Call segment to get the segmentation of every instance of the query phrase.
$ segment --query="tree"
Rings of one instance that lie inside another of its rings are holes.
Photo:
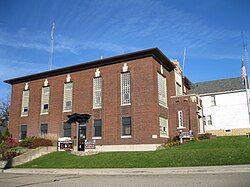
[[[5,102],[1,102],[0,107],[0,126],[4,126],[7,127],[9,123],[9,115],[10,105],[9,101]]]

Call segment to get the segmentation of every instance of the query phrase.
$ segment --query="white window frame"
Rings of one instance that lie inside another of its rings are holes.
[[[22,103],[21,116],[28,116],[29,110],[29,104],[30,90],[24,90],[23,92],[22,99]],[[25,111],[26,110],[28,111]]]
[[[212,126],[213,125],[212,120],[212,116],[211,115],[207,115],[206,118],[206,125],[208,126]]]
[[[131,76],[130,72],[125,72],[121,73],[121,104],[122,106],[127,105],[131,105]]]
[[[93,109],[103,108],[102,107],[102,77],[97,77],[93,78]]]
[[[163,117],[159,117],[159,121],[160,133],[160,137],[167,138],[169,138],[169,132],[168,123],[168,119],[167,119]]]
[[[176,95],[179,96],[183,95],[182,87],[177,81],[176,83]]]
[[[211,106],[216,106],[216,100],[215,95],[211,95]]]
[[[132,136],[133,131],[132,128],[132,120],[131,116],[125,116],[121,118],[121,138],[131,138]],[[124,131],[126,127],[128,127],[129,125],[130,133],[128,134]],[[129,124],[125,124],[124,122],[127,117],[130,121],[130,123]]]
[[[73,82],[66,82],[68,83],[64,83],[64,95],[63,108],[63,112],[68,112],[72,111],[72,107],[73,103],[72,104],[73,96]],[[67,104],[71,103],[70,104],[70,105]]]
[[[158,93],[159,105],[160,105],[167,108],[167,92],[166,92],[167,90],[166,79],[163,75],[158,72],[157,75],[158,89]]]
[[[183,113],[183,111],[178,111],[178,127],[180,128],[184,127]]]
[[[48,86],[44,87],[42,87],[42,91],[41,104],[41,114],[48,114],[49,108],[49,103],[50,91],[50,87]],[[43,108],[45,107],[43,106],[48,105],[48,109]]]
[[[102,119],[94,119],[93,122],[93,137],[91,138],[96,139],[102,139],[102,123]],[[101,136],[96,136],[95,131],[95,129],[98,127],[96,126],[100,127],[101,135]],[[97,122],[98,120],[99,124],[94,123]]]

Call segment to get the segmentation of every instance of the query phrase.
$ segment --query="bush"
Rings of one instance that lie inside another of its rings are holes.
[[[10,138],[10,133],[8,128],[7,127],[4,135],[4,140],[6,140],[9,136]]]
[[[5,139],[4,138],[1,131],[0,132],[0,143],[3,143],[1,142]]]
[[[47,139],[51,140],[53,145],[56,146],[57,146],[58,138],[59,138],[57,134],[50,133],[46,134],[43,134],[35,137],[38,138]]]
[[[52,146],[53,145],[51,140],[42,138],[35,138],[34,140],[33,138],[32,145],[32,149],[36,148],[40,146]]]
[[[22,140],[21,141],[19,144],[20,146],[30,148],[28,149],[32,148],[32,143],[34,139],[35,138],[28,137]]]
[[[198,135],[198,139],[201,140],[205,139],[209,139],[213,136],[212,135],[211,133],[206,133],[204,134]]]

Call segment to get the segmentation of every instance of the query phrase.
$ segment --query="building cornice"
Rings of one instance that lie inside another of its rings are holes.
[[[68,74],[74,72],[105,66],[118,63],[149,57],[152,57],[166,69],[171,72],[175,67],[175,65],[157,48],[153,48],[140,51],[125,54],[108,58],[93,61],[80,64],[57,69],[29,75],[12,79],[6,80],[3,82],[10,84],[15,84],[41,79],[64,74]]]

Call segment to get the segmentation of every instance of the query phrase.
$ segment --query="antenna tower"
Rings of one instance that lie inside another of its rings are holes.
[[[55,23],[53,21],[51,33],[51,38],[50,53],[49,68],[50,71],[52,68],[52,60],[53,50],[54,36]]]

